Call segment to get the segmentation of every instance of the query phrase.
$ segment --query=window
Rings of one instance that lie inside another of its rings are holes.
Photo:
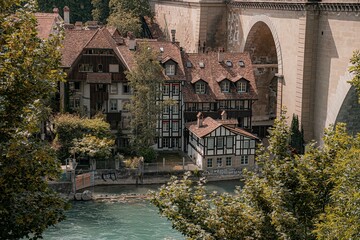
[[[198,94],[205,94],[205,83],[201,82],[199,82],[195,84],[195,92]]]
[[[240,68],[241,67],[245,67],[245,65],[244,61],[240,60],[239,63]]]
[[[79,109],[80,107],[80,98],[70,98],[69,101],[69,107],[72,109]]]
[[[232,158],[230,157],[226,157],[226,166],[232,166]]]
[[[237,91],[240,92],[247,92],[247,82],[243,81],[238,81],[237,84]]]
[[[174,148],[175,147],[176,148],[180,147],[179,142],[179,138],[172,138],[171,140],[171,144],[173,145],[170,145]]]
[[[217,167],[222,167],[222,158],[217,158]]]
[[[72,91],[76,92],[80,91],[80,82],[69,82],[69,89]]]
[[[175,75],[175,64],[166,64],[165,69],[165,74],[169,76]]]
[[[164,86],[163,84],[163,94],[165,95],[169,95],[170,87],[170,85],[169,84],[165,84]]]
[[[79,67],[79,71],[82,72],[93,72],[93,65],[91,64],[80,64]]]
[[[110,85],[110,94],[117,94],[118,92],[118,90],[117,83],[114,83]]]
[[[192,63],[189,61],[186,62],[186,67],[189,68],[193,67],[192,66]]]
[[[131,90],[130,85],[129,87],[128,83],[123,83],[123,93],[126,94],[130,94]]]
[[[173,84],[173,95],[179,95],[180,87],[180,85],[178,84]]]
[[[204,68],[205,66],[204,62],[199,62],[199,66],[200,68]]]
[[[100,64],[98,66],[98,72],[103,72],[103,66],[104,65]]]
[[[229,92],[230,88],[230,82],[228,81],[222,81],[220,85],[221,85],[221,91],[223,92],[227,92],[225,93]]]
[[[164,106],[163,109],[163,113],[165,114],[169,114],[169,106]]]
[[[110,111],[117,111],[118,110],[117,101],[116,99],[110,99]]]
[[[226,139],[227,143],[226,141],[227,148],[232,148],[234,144],[233,143],[233,137],[232,136],[228,136]]]
[[[248,163],[248,155],[242,155],[241,158],[241,164],[243,165],[247,165]]]
[[[213,160],[214,159],[211,158],[207,159],[207,166],[208,168],[212,168],[213,166]]]
[[[223,148],[224,144],[223,139],[223,137],[217,137],[217,141],[216,144],[217,148]]]
[[[172,113],[174,114],[178,114],[179,112],[179,106],[180,105],[176,104],[172,106]]]
[[[169,121],[163,121],[163,131],[169,131]]]
[[[232,67],[232,63],[229,59],[228,61],[227,59],[226,64],[228,67]]]
[[[179,130],[179,122],[177,121],[172,121],[172,129],[175,133],[176,132]]]
[[[169,147],[169,142],[170,144],[169,138],[162,138],[162,147],[167,148]]]
[[[115,73],[119,72],[119,65],[117,64],[109,64],[109,72]]]
[[[214,149],[214,138],[208,138],[208,149]]]

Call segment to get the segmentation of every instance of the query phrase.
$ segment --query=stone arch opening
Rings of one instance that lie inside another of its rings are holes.
[[[253,120],[256,125],[262,125],[266,126],[266,122],[275,118],[278,111],[278,100],[279,90],[278,82],[279,66],[278,53],[279,53],[274,36],[273,32],[269,26],[263,21],[256,21],[249,30],[243,49],[245,52],[249,52],[253,63],[257,89],[258,93],[258,99],[253,106]]]

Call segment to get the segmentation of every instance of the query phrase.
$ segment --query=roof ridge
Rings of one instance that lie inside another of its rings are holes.
[[[87,45],[89,45],[89,43],[93,40],[94,36],[98,33],[99,29],[96,29],[96,30],[92,36],[88,41],[89,42],[85,43],[83,47],[82,48],[82,49],[86,48]]]

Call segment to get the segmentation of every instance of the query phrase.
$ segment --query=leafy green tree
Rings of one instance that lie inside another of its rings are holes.
[[[105,138],[101,138],[87,134],[80,139],[74,139],[73,141],[73,145],[70,149],[70,153],[78,155],[78,154],[84,156],[84,157],[99,158],[97,159],[107,158],[111,156],[111,151],[114,146],[115,142],[114,139]]]
[[[110,15],[108,19],[108,25],[116,27],[122,35],[126,35],[129,32],[133,33],[135,36],[139,37],[141,36],[142,28],[141,24],[140,17],[145,16],[153,17],[150,6],[149,0],[135,0],[131,1],[123,0],[110,0],[109,4],[110,10]]]
[[[355,50],[352,57],[349,62],[353,65],[349,67],[349,72],[354,74],[354,76],[352,80],[348,82],[352,85],[353,85],[359,94],[359,103],[360,101],[360,52],[359,50]]]
[[[93,119],[81,118],[77,115],[65,114],[61,114],[56,116],[54,121],[55,125],[56,137],[54,143],[58,150],[58,155],[61,160],[64,160],[75,153],[81,153],[87,156],[102,154],[108,152],[107,148],[113,143],[113,136],[110,130],[110,125],[101,116],[97,116]]]
[[[91,0],[76,0],[78,1],[70,0],[37,0],[39,7],[39,11],[42,12],[53,12],[53,8],[55,8],[55,7],[59,9],[59,13],[62,17],[63,15],[63,8],[67,5],[70,9],[70,19],[71,23],[76,23],[74,22],[79,21],[84,22],[93,20],[92,19],[92,11],[93,7],[91,3]]]
[[[335,129],[331,128],[325,131],[324,144],[321,148],[311,144],[306,154],[301,156],[294,154],[289,143],[291,131],[287,125],[285,119],[282,115],[280,119],[275,121],[275,126],[271,131],[268,148],[260,147],[257,159],[262,168],[260,176],[250,172],[244,172],[245,180],[243,188],[236,191],[234,195],[222,194],[210,194],[205,192],[202,181],[195,186],[187,175],[183,180],[172,179],[170,183],[162,187],[158,193],[152,193],[152,202],[158,207],[161,214],[171,220],[174,228],[178,230],[190,239],[337,239],[359,239],[360,216],[359,211],[360,206],[359,197],[360,191],[359,184],[359,139],[355,140],[346,134],[345,125],[339,124]]]
[[[161,94],[160,89],[164,82],[163,69],[159,63],[157,54],[145,44],[139,46],[138,50],[135,54],[136,67],[132,70],[126,73],[127,79],[129,80],[129,84],[133,91],[131,102],[132,103],[127,106],[131,114],[131,143],[137,151],[142,148],[148,148],[153,145],[156,135],[156,126],[157,120],[162,108],[161,103],[157,101]]]
[[[303,133],[304,132],[300,131],[299,124],[298,116],[294,114],[293,115],[293,116],[290,128],[291,132],[291,137],[290,144],[295,151],[299,154],[303,154],[304,152],[304,142]]]
[[[109,16],[110,9],[109,8],[109,0],[92,0],[91,3],[93,7],[92,12],[93,21],[94,20],[102,23],[106,23],[106,21]]]
[[[0,134],[0,239],[17,239],[26,237],[35,239],[41,237],[43,231],[48,227],[64,219],[63,211],[68,204],[47,186],[46,178],[56,178],[60,172],[60,166],[56,159],[56,155],[47,142],[42,141],[35,136],[39,133],[40,120],[44,117],[44,103],[55,91],[57,82],[63,79],[62,71],[59,67],[61,56],[59,50],[61,35],[53,36],[46,40],[38,39],[36,29],[37,23],[33,13],[35,6],[34,1],[8,1],[0,0]]]

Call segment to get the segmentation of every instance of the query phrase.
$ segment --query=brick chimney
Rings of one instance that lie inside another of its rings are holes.
[[[198,128],[203,127],[203,115],[200,111],[197,115],[197,126]]]
[[[66,6],[63,8],[64,14],[64,22],[65,24],[69,24],[70,22],[70,10],[68,6]]]

